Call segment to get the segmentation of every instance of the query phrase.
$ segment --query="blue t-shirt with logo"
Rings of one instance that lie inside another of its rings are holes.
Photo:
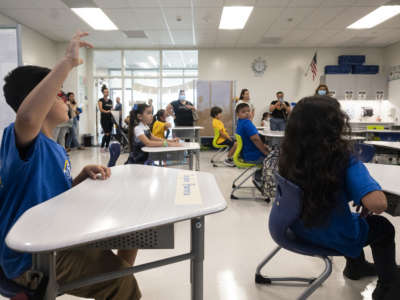
[[[7,277],[11,279],[18,277],[26,271],[31,268],[32,258],[30,254],[16,252],[7,247],[5,241],[8,232],[24,212],[32,207],[58,195],[71,188],[72,183],[70,162],[64,148],[40,132],[30,147],[24,151],[24,159],[21,158],[20,153],[16,145],[15,137],[14,124],[10,124],[4,131],[0,151],[0,265]]]
[[[238,119],[236,133],[241,136],[243,144],[242,154],[241,152],[242,157],[245,161],[254,162],[259,160],[259,159],[264,157],[263,153],[257,148],[250,138],[252,136],[259,133],[257,129],[252,122],[248,119]]]
[[[344,187],[340,193],[337,206],[333,211],[325,225],[317,228],[306,228],[300,220],[295,223],[291,228],[295,234],[312,243],[326,248],[333,249],[349,257],[357,257],[361,254],[361,250],[365,245],[368,237],[369,227],[365,219],[361,217],[358,213],[352,213],[349,206],[349,202],[353,201],[357,205],[361,205],[361,199],[367,194],[373,191],[381,190],[380,186],[370,175],[363,163],[354,158],[352,158],[344,179]]]

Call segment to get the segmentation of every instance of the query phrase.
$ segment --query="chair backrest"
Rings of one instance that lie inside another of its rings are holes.
[[[361,143],[357,143],[354,145],[354,149],[356,153],[358,158],[363,162],[366,163],[370,162],[373,158],[375,154],[375,147],[372,145]]]
[[[110,158],[108,163],[108,167],[114,167],[120,155],[121,149],[121,147],[119,143],[112,143],[109,147]]]
[[[233,155],[233,160],[236,167],[241,168],[247,168],[255,166],[257,164],[252,163],[248,163],[244,161],[243,160],[240,156],[241,152],[243,148],[243,141],[240,135],[236,133],[235,132],[235,137],[237,146],[235,151]]]
[[[218,140],[220,136],[220,132],[219,129],[214,127],[213,130],[214,128],[214,137],[212,143],[213,147],[216,148],[222,148],[220,147],[222,146],[217,144],[217,140]]]
[[[335,251],[310,244],[297,237],[290,228],[294,223],[300,219],[302,210],[302,204],[303,192],[301,188],[281,176],[275,170],[274,175],[276,183],[276,196],[269,218],[269,230],[271,236],[277,244],[286,249],[301,254],[313,256],[317,255],[326,256],[341,255]]]

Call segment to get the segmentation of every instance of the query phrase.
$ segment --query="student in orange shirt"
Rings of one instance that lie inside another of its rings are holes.
[[[228,166],[234,167],[233,158],[232,158],[237,146],[235,141],[231,138],[227,132],[223,123],[221,120],[222,116],[222,110],[221,108],[216,106],[217,107],[212,107],[210,114],[213,119],[212,124],[213,128],[217,128],[219,131],[220,135],[217,141],[218,146],[219,145],[228,145],[229,149],[228,156],[224,163]]]

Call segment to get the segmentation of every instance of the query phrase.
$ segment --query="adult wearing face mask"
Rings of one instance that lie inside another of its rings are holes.
[[[194,124],[193,112],[197,110],[196,109],[192,103],[186,100],[185,93],[184,89],[179,91],[179,96],[178,100],[171,102],[167,107],[167,111],[169,115],[174,117],[175,126],[193,126]]]
[[[276,93],[277,98],[278,99],[271,102],[269,110],[271,114],[270,123],[270,127],[271,131],[284,131],[286,126],[286,121],[289,114],[291,110],[290,105],[287,101],[284,101],[284,92],[280,91]]]
[[[329,90],[327,85],[323,84],[320,84],[316,90],[315,92],[315,96],[329,96],[330,94]]]

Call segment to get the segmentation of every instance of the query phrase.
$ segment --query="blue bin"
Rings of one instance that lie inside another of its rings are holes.
[[[366,56],[364,55],[343,55],[339,56],[339,65],[360,65],[364,64],[366,60]]]
[[[379,72],[379,66],[377,65],[353,65],[352,68],[352,73],[355,74],[378,74]]]
[[[331,66],[327,65],[329,66],[325,66],[325,74],[350,74],[352,70],[351,65],[345,65],[335,66]]]

